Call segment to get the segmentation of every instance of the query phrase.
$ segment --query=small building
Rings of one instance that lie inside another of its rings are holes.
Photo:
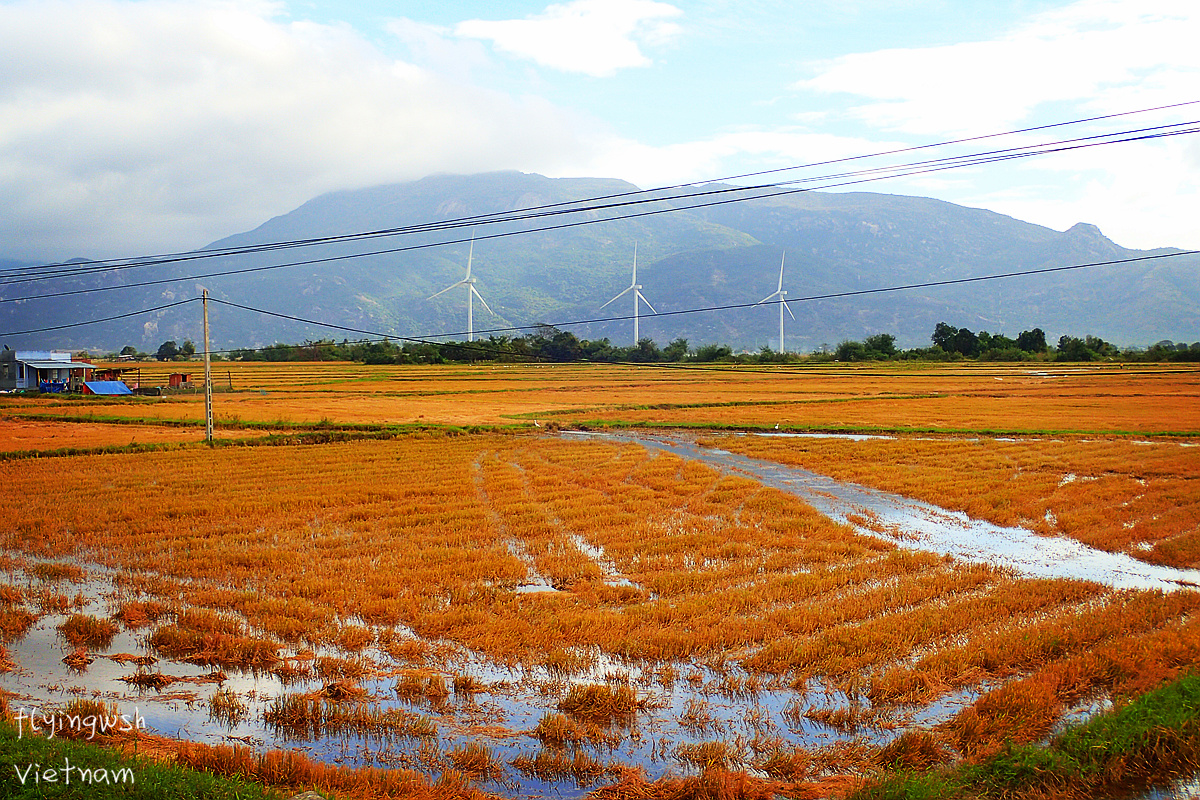
[[[190,377],[190,373],[170,373],[168,383],[169,387],[175,389],[183,389],[192,388]]]
[[[102,368],[96,368],[91,379],[97,381],[117,381],[124,380],[123,376],[127,372],[133,371],[136,368],[125,368],[106,367]]]
[[[45,392],[79,391],[84,382],[91,379],[94,365],[88,362],[75,361],[69,351],[17,351],[6,348],[0,354],[0,391],[28,391],[39,390]]]

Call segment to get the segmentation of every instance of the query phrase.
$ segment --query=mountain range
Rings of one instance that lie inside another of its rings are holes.
[[[635,250],[642,293],[659,314],[642,307],[639,333],[662,344],[685,337],[693,346],[718,342],[738,349],[779,348],[777,305],[746,307],[775,291],[783,261],[785,286],[796,321],[786,320],[786,350],[806,352],[877,333],[892,333],[902,347],[925,346],[937,322],[1012,336],[1038,326],[1054,341],[1061,334],[1098,336],[1121,345],[1147,345],[1161,339],[1200,340],[1200,256],[1183,255],[990,280],[970,279],[1182,252],[1168,248],[1146,252],[1122,248],[1086,222],[1060,232],[995,213],[926,198],[859,192],[767,192],[753,200],[742,187],[714,184],[672,192],[643,193],[619,179],[554,179],[511,171],[473,175],[436,175],[412,182],[322,195],[287,213],[208,246],[206,258],[87,275],[25,287],[24,295],[56,293],[55,299],[0,303],[0,330],[13,332],[122,314],[198,296],[202,287],[214,298],[265,312],[210,303],[212,346],[218,349],[384,334],[399,337],[466,339],[466,287],[428,298],[464,277],[470,250],[475,285],[489,308],[474,303],[476,338],[527,333],[509,328],[550,323],[589,339],[608,337],[620,345],[632,344],[632,321],[584,322],[632,313],[630,294],[601,311],[601,305],[629,285]],[[10,347],[116,350],[128,344],[152,352],[165,339],[201,341],[201,314],[195,303],[93,325],[3,338]],[[523,211],[527,219],[498,223],[485,217]],[[403,233],[335,240],[329,238],[398,229]],[[604,197],[584,211],[564,214],[582,200]],[[302,247],[263,248],[259,245],[316,240]],[[469,217],[472,225],[430,229]],[[341,328],[325,328],[297,320],[329,322]]]

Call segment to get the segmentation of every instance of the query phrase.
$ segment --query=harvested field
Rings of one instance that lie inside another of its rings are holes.
[[[0,675],[14,708],[97,691],[123,709],[137,705],[155,732],[187,738],[186,761],[220,771],[241,763],[349,796],[493,793],[503,795],[667,792],[685,785],[757,796],[837,797],[868,771],[988,757],[1009,742],[1036,742],[1068,719],[1136,696],[1190,670],[1200,659],[1200,592],[1117,590],[1099,581],[1039,578],[908,548],[903,537],[835,522],[789,493],[634,443],[553,434],[549,421],[633,413],[638,400],[663,423],[677,414],[709,414],[707,425],[779,408],[907,407],[890,429],[986,427],[988,402],[1038,410],[1019,424],[1066,431],[1082,427],[1065,409],[1109,402],[1088,430],[1133,430],[1129,436],[899,436],[861,441],[691,433],[700,443],[914,497],[984,520],[1025,527],[1171,567],[1196,567],[1197,456],[1190,437],[1168,437],[1164,403],[1175,409],[1175,428],[1196,418],[1195,374],[1181,370],[1131,375],[1101,369],[989,399],[983,391],[1015,371],[940,368],[826,371],[805,375],[529,366],[438,370],[393,367],[236,365],[231,380],[281,388],[219,394],[218,405],[242,399],[266,418],[312,400],[331,423],[412,421],[521,424],[525,431],[395,430],[387,440],[100,453],[0,461],[0,475],[25,508],[0,526],[0,601],[10,672]],[[105,403],[96,413],[170,421],[196,412],[195,399],[174,397],[158,403]],[[79,404],[5,399],[1,413],[78,416]],[[61,659],[78,652],[74,673]]]
[[[703,436],[703,443],[770,461],[821,471],[833,478],[879,488],[1005,526],[1020,526],[1045,535],[1064,535],[1109,552],[1123,552],[1141,560],[1181,568],[1200,568],[1200,448],[1185,440],[1160,439],[1153,441],[1125,438],[998,440],[990,437],[927,439],[897,437],[850,441],[845,439],[765,436]]]
[[[230,431],[242,425],[353,424],[532,425],[534,420],[616,425],[639,424],[842,430],[852,429],[986,431],[1030,434],[1042,432],[1199,433],[1192,411],[1200,388],[1200,372],[1184,367],[1098,365],[905,365],[861,367],[846,365],[774,368],[549,364],[457,367],[368,366],[353,364],[246,364],[220,364],[214,413],[217,424]],[[153,398],[65,400],[0,400],[0,415],[20,414],[99,421],[109,417],[127,420],[204,422],[202,391]]]
[[[198,433],[195,428],[157,425],[81,423],[34,420],[0,419],[0,452],[53,451],[63,449],[85,449],[134,445],[194,442],[203,437],[203,428]]]

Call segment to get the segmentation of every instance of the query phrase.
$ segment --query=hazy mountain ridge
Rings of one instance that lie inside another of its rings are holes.
[[[493,315],[476,304],[475,330],[628,315],[632,302],[598,308],[628,284],[636,241],[642,291],[659,312],[754,303],[775,290],[781,256],[786,258],[785,285],[797,322],[787,321],[787,349],[807,350],[879,332],[894,333],[903,346],[924,345],[937,321],[1010,335],[1037,326],[1050,336],[1095,334],[1120,344],[1148,344],[1162,338],[1200,340],[1200,258],[1191,256],[990,281],[818,300],[801,298],[1112,260],[1148,254],[1118,246],[1085,222],[1063,233],[1006,216],[931,199],[868,193],[806,192],[617,221],[497,237],[543,225],[575,221],[579,215],[475,227],[474,274]],[[75,322],[163,304],[208,287],[216,298],[363,331],[401,336],[460,334],[465,330],[465,293],[457,289],[429,302],[426,298],[463,277],[471,228],[432,234],[412,234],[159,266],[70,282],[71,289],[338,258],[370,250],[394,252],[58,299],[53,316]],[[503,212],[637,190],[633,185],[613,179],[555,179],[513,172],[434,176],[417,181],[323,195],[248,232],[221,239],[212,248],[343,235]],[[657,317],[643,309],[641,333],[663,343],[681,336],[695,344],[718,342],[741,348],[778,347],[775,306]],[[9,345],[118,348],[126,343],[152,350],[164,339],[200,339],[199,306],[186,306],[143,318],[12,339]],[[210,310],[215,347],[251,346],[318,338],[361,338],[365,333],[316,328],[213,304]],[[9,332],[34,328],[48,301],[0,304],[0,322]],[[630,343],[631,322],[570,326],[579,336]],[[671,201],[678,206],[704,202],[704,196]],[[697,187],[697,194],[729,187]],[[428,246],[459,238],[459,245]]]

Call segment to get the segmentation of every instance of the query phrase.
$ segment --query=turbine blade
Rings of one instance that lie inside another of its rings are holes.
[[[633,266],[632,275],[631,286],[636,285],[637,259],[637,248],[638,244],[635,239],[635,249],[633,259]]]
[[[778,287],[777,292],[781,292],[783,288],[784,264],[785,252],[784,255],[781,259],[781,265],[779,279],[779,283]]]
[[[471,276],[473,253],[473,246],[474,232],[472,235],[469,250],[468,260],[466,276],[463,281],[469,280]]]
[[[796,319],[789,306],[785,300],[783,303],[784,307],[793,320]]]
[[[655,315],[657,312],[647,299],[644,296],[639,290],[636,295],[646,304]]]
[[[477,298],[488,312],[494,314],[490,308],[475,287],[472,284],[470,288],[472,294]]]
[[[434,294],[427,298],[427,300],[431,300],[445,293],[462,285],[464,285],[465,281],[459,281]]]
[[[606,307],[632,290],[633,290],[633,286],[631,285],[600,307],[602,309]]]
[[[778,297],[779,291],[770,294],[759,301],[755,305],[763,304],[774,298]]]

